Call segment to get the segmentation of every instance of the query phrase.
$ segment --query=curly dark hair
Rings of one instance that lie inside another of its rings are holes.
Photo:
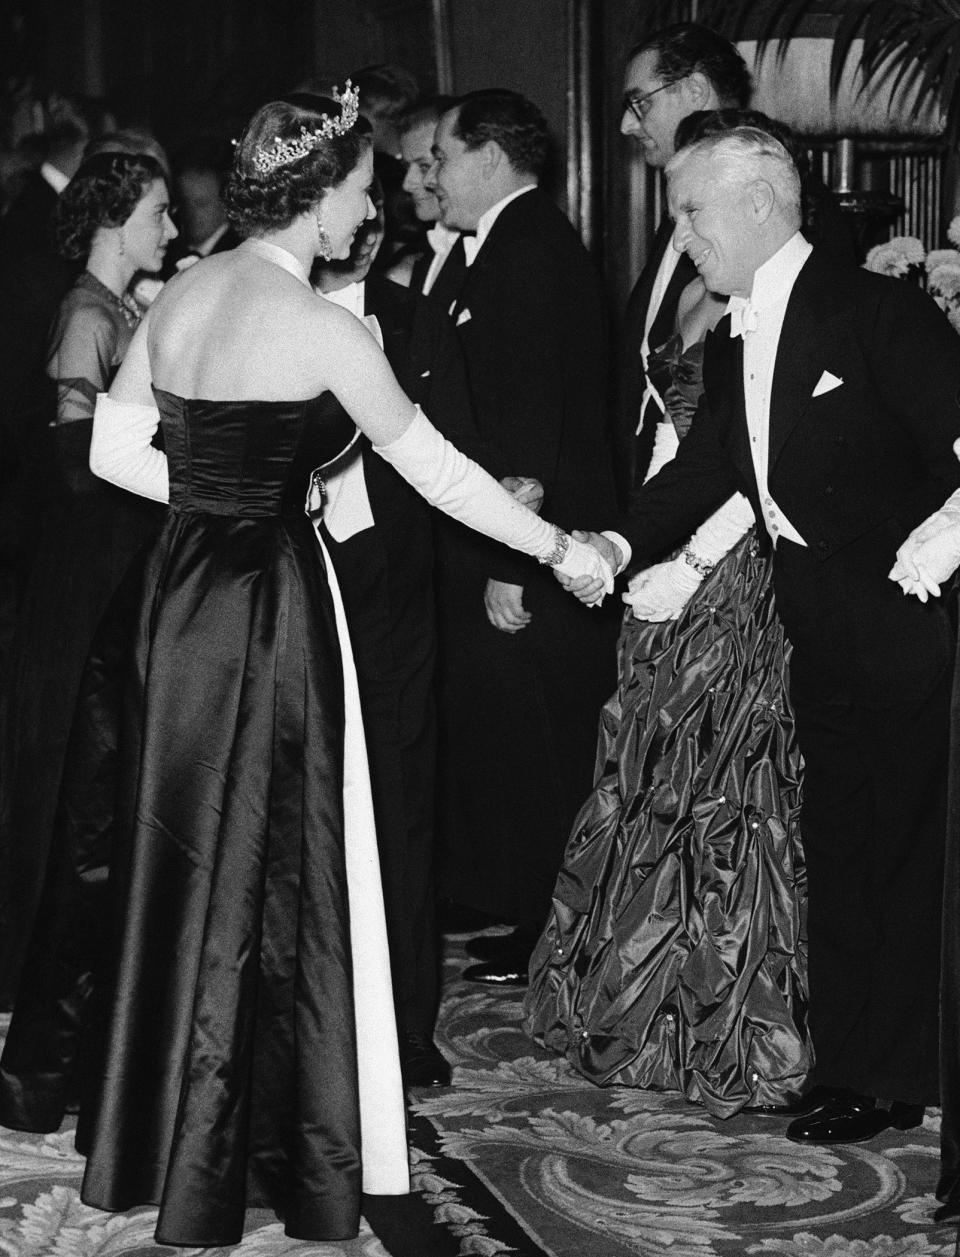
[[[70,260],[83,260],[88,256],[96,230],[100,227],[118,227],[127,220],[150,186],[157,180],[165,181],[164,171],[155,159],[147,155],[122,152],[103,152],[84,159],[57,202],[53,223],[54,236],[59,253]]]
[[[742,108],[748,105],[752,89],[751,76],[743,57],[731,42],[710,28],[691,22],[681,22],[664,27],[643,39],[630,49],[627,58],[628,63],[645,51],[654,51],[657,55],[657,72],[666,84],[674,83],[695,72],[701,73],[709,80],[722,104]]]
[[[549,138],[546,120],[534,104],[518,93],[505,89],[494,88],[475,91],[458,98],[452,106],[459,109],[453,135],[462,141],[468,150],[478,148],[488,141],[493,140],[502,148],[514,169],[540,178],[549,156]]]
[[[346,179],[370,146],[371,126],[361,115],[345,134],[325,139],[303,157],[266,174],[258,172],[253,160],[257,151],[272,145],[275,139],[290,140],[299,138],[302,127],[312,131],[320,127],[324,119],[340,117],[341,107],[335,100],[306,93],[297,93],[262,106],[252,118],[236,147],[233,169],[227,179],[223,197],[229,220],[240,234],[246,236],[283,228],[316,203],[326,189],[336,187]]]

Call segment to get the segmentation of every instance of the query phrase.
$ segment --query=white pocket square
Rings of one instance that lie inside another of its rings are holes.
[[[456,326],[459,326],[465,323],[471,319],[471,313],[469,309],[463,309],[456,318]]]
[[[828,371],[824,371],[821,376],[811,396],[816,398],[842,385],[843,381],[842,378],[837,377]]]

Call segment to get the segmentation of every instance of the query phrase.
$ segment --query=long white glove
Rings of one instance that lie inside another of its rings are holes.
[[[386,460],[430,503],[467,526],[528,555],[547,562],[557,548],[558,530],[519,502],[486,472],[443,437],[417,406],[413,420],[400,437],[385,445],[373,446],[375,452]],[[609,565],[592,546],[571,538],[562,561],[550,564],[556,571],[571,578],[586,575],[603,579],[605,592],[613,592],[613,575]]]
[[[635,618],[655,622],[677,619],[693,594],[718,561],[736,545],[754,523],[754,514],[749,502],[742,494],[735,494],[707,519],[692,536],[679,556],[640,572],[632,578],[622,600],[631,606]]]
[[[107,394],[98,394],[94,415],[89,459],[91,469],[97,476],[141,496],[165,503],[169,502],[169,482],[166,454],[150,445],[159,424],[159,412],[155,406],[113,401]]]
[[[941,585],[960,567],[960,490],[956,490],[942,507],[914,529],[897,551],[895,564],[888,575],[890,579],[898,583],[905,593],[915,595],[924,604],[930,595],[939,597]]]

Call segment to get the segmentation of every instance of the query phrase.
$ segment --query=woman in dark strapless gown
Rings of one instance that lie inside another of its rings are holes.
[[[82,681],[65,767],[45,897],[0,1066],[0,1122],[19,1129],[56,1130],[69,1100],[79,1100],[77,1147],[88,1156],[81,1199],[104,1210],[158,1203],[157,1242],[209,1248],[239,1242],[247,1204],[273,1208],[291,1237],[318,1241],[357,1235],[361,1194],[402,1195],[409,1189],[404,1110],[372,806],[355,672],[336,578],[304,508],[307,485],[293,469],[329,462],[355,435],[354,424],[327,400],[334,393],[383,455],[429,499],[492,536],[566,572],[608,576],[598,555],[532,514],[448,445],[400,390],[373,338],[353,316],[314,295],[307,276],[317,254],[346,257],[357,226],[370,215],[371,145],[352,92],[341,101],[301,96],[262,107],[240,141],[228,191],[231,216],[251,237],[233,251],[200,262],[167,284],[140,327],[108,396],[97,404],[90,463],[98,474],[170,505],[159,539],[127,573],[102,622]],[[166,454],[149,445],[159,421]]]
[[[768,558],[760,553],[752,526],[706,576],[676,619],[648,623],[627,612],[619,642],[619,687],[602,711],[595,786],[576,820],[555,889],[552,912],[532,958],[526,1009],[528,1030],[594,1082],[681,1092],[722,1118],[748,1106],[783,1104],[802,1088],[813,1061],[805,1024],[805,961],[802,918],[804,873],[798,829],[801,766],[785,682],[789,651],[775,614]],[[683,348],[679,332],[651,360],[651,373],[666,403],[667,424],[683,439],[702,390],[702,340]]]
[[[83,163],[57,204],[54,227],[64,257],[86,259],[86,268],[63,301],[51,331],[46,364],[50,426],[46,432],[47,465],[36,470],[45,477],[47,503],[34,539],[35,555],[19,615],[3,724],[0,782],[0,929],[0,998],[7,1007],[13,996],[43,881],[68,734],[82,669],[98,622],[130,561],[159,530],[164,508],[96,478],[88,467],[95,396],[107,389],[130,343],[141,313],[126,291],[136,270],[159,270],[168,241],[177,235],[167,213],[168,194],[160,166],[151,158],[104,153]]]

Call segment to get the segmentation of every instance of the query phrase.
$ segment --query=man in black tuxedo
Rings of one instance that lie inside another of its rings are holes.
[[[558,586],[542,568],[462,529],[458,545],[445,551],[440,605],[443,660],[445,889],[452,901],[523,926],[511,953],[466,971],[470,979],[496,984],[525,984],[528,953],[549,909],[551,892],[573,819],[592,783],[597,712],[614,683],[611,616],[564,605]],[[459,292],[443,297],[465,357],[471,396],[480,433],[498,449],[511,473],[534,477],[545,486],[544,513],[561,523],[601,515],[614,486],[606,429],[605,334],[599,284],[586,250],[564,214],[536,187],[548,153],[547,125],[537,108],[517,93],[496,89],[468,94],[442,115],[436,131],[429,185],[435,188],[444,225],[465,233],[467,267]]]
[[[718,33],[694,23],[678,23],[659,30],[629,49],[626,62],[620,132],[639,145],[645,162],[656,170],[664,167],[674,153],[677,125],[692,113],[723,108],[745,108],[750,98],[751,76],[738,50]],[[670,247],[674,223],[665,216],[657,231],[650,254],[627,303],[619,346],[616,449],[617,481],[622,495],[643,481],[652,451],[654,431],[663,414],[663,403],[647,380],[646,363],[649,350],[662,345],[673,332],[680,293],[696,273],[690,260]]]
[[[773,548],[777,607],[793,647],[790,686],[805,769],[801,827],[808,870],[810,1017],[818,1084],[786,1132],[797,1142],[832,1143],[863,1140],[892,1125],[903,1130],[920,1122],[923,1104],[937,1104],[937,1000],[949,695],[954,633],[944,608],[905,596],[887,576],[900,542],[960,481],[951,443],[960,435],[960,358],[951,326],[929,298],[908,284],[824,259],[799,233],[799,177],[784,147],[762,131],[747,128],[703,139],[678,153],[666,167],[677,238],[710,290],[730,295],[728,314],[708,338],[704,363],[705,398],[675,460],[634,495],[621,541],[636,562],[662,553],[737,489],[747,494]],[[652,571],[669,586],[672,569],[689,576],[688,557],[683,554]]]

